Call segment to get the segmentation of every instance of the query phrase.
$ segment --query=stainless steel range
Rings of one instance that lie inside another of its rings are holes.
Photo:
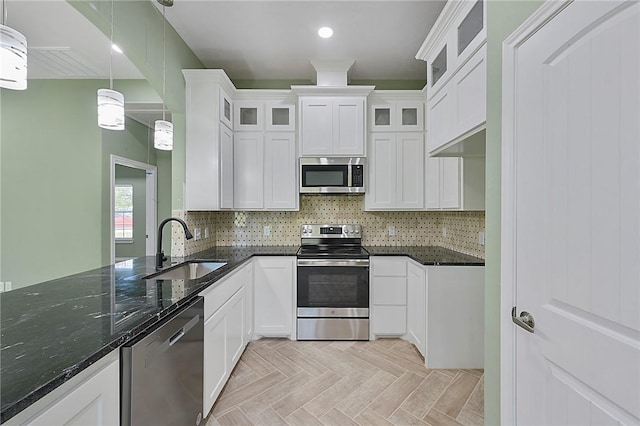
[[[297,254],[297,340],[369,340],[369,253],[361,246],[362,230],[360,225],[333,224],[329,225],[301,225],[301,246]]]

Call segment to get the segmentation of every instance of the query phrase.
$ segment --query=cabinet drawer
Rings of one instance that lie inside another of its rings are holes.
[[[373,276],[389,276],[406,277],[406,260],[402,257],[398,257],[397,259],[393,258],[392,259],[386,258],[377,258],[373,259],[372,266]]]
[[[406,277],[374,277],[373,282],[373,305],[406,305],[407,301],[406,296]]]
[[[401,335],[406,333],[406,320],[407,314],[405,306],[375,306],[374,304],[372,317],[373,323],[373,334],[388,335]]]
[[[244,266],[233,272],[232,275],[225,278],[220,282],[200,293],[200,296],[204,296],[204,314],[205,320],[207,319],[219,309],[245,284],[243,277],[246,276],[242,272],[246,266]]]

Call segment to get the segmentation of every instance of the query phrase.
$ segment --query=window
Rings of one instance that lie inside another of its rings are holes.
[[[115,185],[115,205],[114,216],[115,220],[114,227],[116,240],[133,240],[133,185]]]

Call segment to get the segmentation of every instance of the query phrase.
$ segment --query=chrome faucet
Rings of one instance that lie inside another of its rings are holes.
[[[175,221],[179,222],[182,226],[184,230],[186,239],[192,239],[193,236],[189,230],[186,223],[182,220],[174,217],[169,217],[171,218],[164,219],[159,226],[158,233],[158,237],[156,259],[156,270],[162,270],[163,262],[168,259],[164,254],[162,248],[162,234],[164,225],[170,221]]]

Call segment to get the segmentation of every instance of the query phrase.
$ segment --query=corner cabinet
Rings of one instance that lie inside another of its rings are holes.
[[[427,119],[430,132],[427,142],[428,151],[433,155],[438,154],[484,129],[486,122],[486,7],[485,0],[459,2],[448,2],[445,6],[417,54],[415,58],[425,60],[428,64],[427,76],[429,93],[427,103]]]
[[[183,70],[186,86],[186,164],[185,209],[190,210],[220,210],[233,208],[233,104],[231,95],[236,89],[222,70],[206,70]]]
[[[481,211],[485,209],[485,158],[459,158],[455,157],[449,158],[429,157],[425,158],[426,170],[426,185],[425,205],[428,210],[476,210]]]
[[[370,259],[371,263],[371,303],[372,307],[371,318],[371,336],[377,337],[382,336],[403,336],[407,331],[407,262],[405,257],[389,256],[391,257],[375,256]]]
[[[366,152],[365,141],[365,127],[367,95],[373,90],[373,86],[351,86],[339,88],[316,86],[292,86],[292,91],[298,95],[299,103],[299,148],[300,156],[365,156]]]

